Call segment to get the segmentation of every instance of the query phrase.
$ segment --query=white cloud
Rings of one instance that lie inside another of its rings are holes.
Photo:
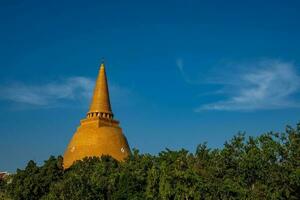
[[[91,99],[92,93],[94,88],[95,80],[91,78],[85,77],[76,76],[58,80],[60,81],[53,81],[45,84],[35,85],[31,85],[20,82],[15,82],[8,84],[4,85],[0,85],[0,100],[5,100],[16,103],[22,105],[22,108],[30,108],[34,107],[41,108],[45,108],[61,106],[73,106],[77,103],[87,108]],[[119,105],[126,106],[133,102],[133,94],[131,90],[120,86],[117,84],[110,84],[109,88],[111,99],[113,105]]]
[[[184,80],[185,81],[188,83],[193,84],[193,82],[185,72],[183,68],[184,64],[183,66],[183,60],[180,58],[179,57],[176,61],[176,65],[178,69]]]
[[[6,85],[0,86],[0,99],[7,100],[18,103],[28,104],[34,106],[52,106],[60,101],[64,100],[68,100],[85,99],[90,97],[93,88],[94,82],[92,79],[84,77],[70,77],[60,81],[56,81],[52,82],[42,85],[30,85],[23,83],[17,82]]]
[[[275,60],[267,60],[245,65],[234,66],[240,69],[244,69],[229,75],[227,74],[217,78],[219,84],[223,87],[218,93],[223,95],[224,100],[223,100],[203,105],[194,110],[198,112],[205,110],[243,111],[271,109],[279,109],[300,107],[300,103],[295,99],[295,95],[299,93],[300,89],[300,77],[297,73],[296,67],[291,63]]]

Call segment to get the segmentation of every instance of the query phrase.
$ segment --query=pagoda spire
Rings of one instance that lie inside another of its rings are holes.
[[[131,154],[129,145],[125,136],[122,131],[122,129],[119,125],[119,121],[113,119],[113,115],[110,102],[108,85],[105,70],[105,65],[102,60],[98,74],[89,110],[85,119],[80,120],[80,126],[76,130],[64,154],[63,165],[64,169],[68,169],[73,163],[86,157],[99,157],[103,155],[109,155],[119,161],[124,161]]]
[[[87,118],[99,117],[111,119],[113,118],[113,115],[110,102],[108,86],[105,68],[104,60],[102,60],[99,71],[94,90],[92,100],[90,106],[89,112],[87,114]]]

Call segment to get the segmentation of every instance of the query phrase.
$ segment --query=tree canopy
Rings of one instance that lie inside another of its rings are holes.
[[[68,169],[64,171],[62,166],[63,160],[62,156],[55,157],[51,156],[42,166],[37,166],[34,161],[29,161],[25,169],[17,171],[12,177],[11,183],[0,182],[1,193],[9,195],[11,199],[20,200],[67,200],[128,199],[132,200],[147,199],[160,199],[164,200],[171,199],[212,199],[300,199],[300,124],[295,128],[288,126],[284,133],[277,133],[269,132],[256,137],[247,137],[242,133],[237,134],[229,141],[225,142],[224,147],[219,149],[210,149],[205,143],[198,145],[195,154],[183,149],[176,151],[167,149],[156,155],[142,154],[137,150],[133,150],[132,155],[124,162],[119,162],[108,156],[86,158],[82,161],[78,161]]]

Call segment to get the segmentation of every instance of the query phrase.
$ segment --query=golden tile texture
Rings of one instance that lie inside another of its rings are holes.
[[[96,83],[89,112],[87,113],[87,117],[81,121],[66,150],[64,156],[64,168],[66,169],[70,167],[76,160],[80,160],[85,157],[89,157],[105,155],[109,155],[117,160],[121,161],[130,155],[130,149],[127,140],[120,127],[118,121],[113,119],[113,115],[110,104],[109,93],[104,63],[102,63],[100,67],[99,74]]]

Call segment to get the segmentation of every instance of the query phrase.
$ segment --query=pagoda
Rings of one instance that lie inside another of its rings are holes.
[[[75,161],[83,159],[85,157],[91,157],[105,155],[109,155],[119,161],[122,161],[130,155],[130,149],[126,138],[122,131],[118,121],[114,119],[114,115],[111,108],[108,86],[104,62],[102,62],[100,66],[98,77],[96,82],[90,107],[85,118],[80,121],[80,125],[72,138],[64,154],[64,168],[66,169],[70,167]]]

